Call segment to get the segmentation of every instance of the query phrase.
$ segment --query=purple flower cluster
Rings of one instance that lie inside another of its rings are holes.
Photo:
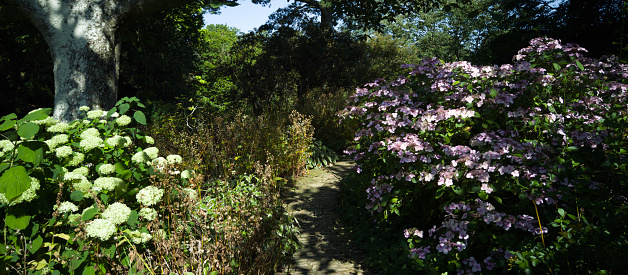
[[[525,198],[527,206],[559,204],[564,194],[580,185],[592,189],[600,187],[597,181],[571,178],[565,173],[563,156],[577,150],[602,154],[611,148],[607,140],[619,135],[602,124],[609,116],[628,116],[628,66],[612,58],[598,60],[582,57],[586,50],[574,44],[562,44],[558,39],[536,38],[515,56],[512,64],[497,66],[475,66],[465,61],[444,63],[436,59],[426,59],[419,64],[405,65],[411,73],[388,84],[381,79],[357,89],[341,116],[343,120],[356,119],[364,126],[355,134],[356,148],[346,151],[354,155],[358,169],[368,171],[367,175],[375,175],[367,189],[367,208],[374,216],[391,206],[391,198],[405,203],[420,201],[411,199],[416,190],[429,190],[452,194],[446,198],[458,197],[462,202],[448,204],[443,210],[442,224],[427,231],[432,240],[423,240],[427,245],[410,249],[411,256],[420,259],[435,251],[444,255],[466,251],[477,233],[468,230],[468,224],[482,222],[487,226],[501,230],[520,229],[520,233],[534,236],[550,233],[541,217],[518,213],[509,214],[508,205],[498,205],[506,211],[499,211],[487,199],[502,194],[517,203],[516,198]],[[462,263],[468,268],[461,271],[470,274],[494,268],[496,261],[489,256],[480,262],[469,256]],[[405,238],[423,239],[423,232],[414,228],[404,231]],[[394,189],[399,196],[387,196]]]

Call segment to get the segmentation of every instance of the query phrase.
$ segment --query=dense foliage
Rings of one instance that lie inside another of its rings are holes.
[[[185,138],[193,135],[182,135],[171,141],[161,139],[161,133],[154,138],[128,126],[134,121],[147,124],[143,111],[130,111],[132,106],[143,107],[135,98],[124,98],[109,112],[85,110],[85,119],[66,124],[58,122],[48,116],[50,109],[35,110],[19,120],[14,114],[2,117],[2,156],[0,184],[0,213],[4,217],[0,264],[2,273],[65,274],[80,272],[84,274],[110,273],[141,274],[192,272],[198,274],[269,272],[281,266],[298,247],[292,218],[285,214],[278,197],[280,184],[286,181],[276,176],[302,174],[312,133],[308,120],[296,113],[290,116],[290,126],[261,118],[251,119],[244,115],[224,132],[211,132],[211,136],[195,135],[194,139],[207,138],[206,142],[219,141],[219,145],[207,152],[207,147],[197,148]],[[268,129],[268,135],[257,136],[260,142],[250,144],[234,158],[229,167],[220,166],[228,176],[204,179],[217,164],[208,159],[210,152],[215,160],[229,160],[229,149],[242,148],[239,139],[225,135],[250,136],[261,133],[260,124]],[[160,151],[156,146],[171,143],[166,149],[178,149],[199,162],[184,161],[180,155],[159,156]],[[182,168],[196,163],[197,171]],[[250,150],[270,148],[271,152]],[[278,140],[266,140],[274,136]]]
[[[401,269],[461,273],[514,271],[527,272],[618,272],[626,268],[628,237],[624,220],[628,214],[626,197],[628,174],[626,159],[628,66],[612,58],[597,60],[584,57],[586,50],[575,44],[562,44],[557,39],[537,38],[515,56],[515,63],[498,66],[474,66],[466,62],[443,63],[435,59],[427,59],[416,65],[409,65],[410,74],[388,83],[379,80],[358,90],[344,113],[345,119],[357,119],[364,127],[356,133],[355,159],[358,173],[347,184],[348,199],[357,196],[374,220],[368,227],[362,224],[361,233],[379,237],[366,238],[365,245],[383,249],[372,255],[371,262],[385,268],[386,258],[397,265],[390,270]],[[397,243],[403,239],[407,251],[401,254]],[[409,257],[406,261],[395,257]]]

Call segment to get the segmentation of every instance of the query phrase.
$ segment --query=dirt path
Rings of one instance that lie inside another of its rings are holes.
[[[298,220],[301,232],[299,239],[303,246],[294,256],[294,263],[280,274],[371,274],[364,271],[360,264],[362,258],[360,253],[354,249],[349,237],[349,233],[342,224],[340,214],[337,210],[339,185],[340,180],[350,171],[354,163],[344,160],[331,167],[309,171],[308,175],[300,179],[292,186],[288,186],[283,195],[287,210]]]

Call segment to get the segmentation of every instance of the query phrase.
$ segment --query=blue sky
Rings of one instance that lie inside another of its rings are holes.
[[[224,24],[229,26],[238,28],[241,32],[249,32],[263,24],[267,21],[269,15],[277,9],[288,6],[290,2],[286,0],[272,0],[269,6],[264,7],[260,5],[253,4],[250,0],[240,1],[240,5],[235,7],[222,7],[220,15],[205,14],[204,17],[205,24]]]

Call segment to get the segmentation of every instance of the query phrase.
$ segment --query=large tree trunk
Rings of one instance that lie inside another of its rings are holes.
[[[54,118],[63,121],[69,121],[78,118],[78,109],[82,106],[88,106],[92,109],[107,110],[113,107],[117,99],[119,52],[119,42],[115,35],[117,24],[103,24],[102,20],[97,20],[93,18],[81,19],[84,15],[77,16],[71,15],[64,22],[76,22],[73,26],[65,26],[43,34],[49,46],[54,66],[55,89],[54,112]],[[107,23],[115,20],[103,20]]]
[[[79,107],[86,106],[96,110],[108,110],[114,106],[117,98],[119,55],[120,45],[116,33],[122,19],[132,14],[136,15],[163,9],[193,1],[194,0],[6,0],[9,4],[14,4],[37,28],[42,34],[50,49],[54,65],[55,95],[53,118],[63,121],[77,120]]]

